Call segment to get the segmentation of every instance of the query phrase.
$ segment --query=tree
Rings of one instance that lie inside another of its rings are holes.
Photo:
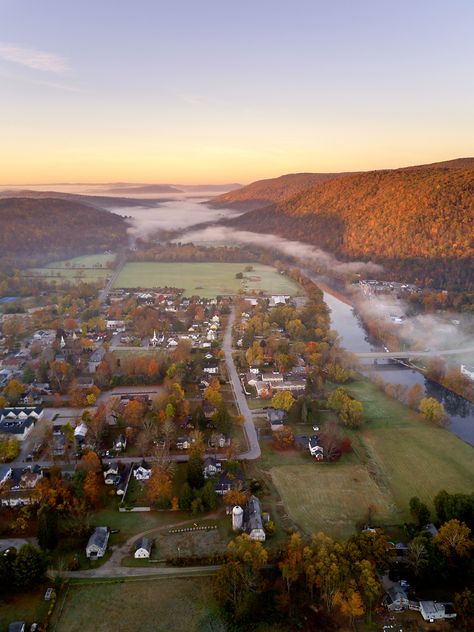
[[[216,508],[217,504],[217,497],[214,486],[212,481],[207,481],[202,489],[201,494],[201,499],[205,509],[208,510],[212,510]]]
[[[83,484],[83,492],[85,500],[90,507],[97,507],[100,503],[104,487],[104,480],[101,472],[96,472],[91,470],[86,473]]]
[[[31,588],[41,581],[47,568],[47,561],[45,555],[37,548],[30,544],[25,544],[20,549],[13,564],[14,583],[17,588],[22,591],[27,590]]]
[[[35,381],[36,376],[34,371],[30,365],[26,365],[23,371],[22,379],[25,384],[30,384]]]
[[[428,507],[425,503],[421,502],[418,497],[412,497],[409,502],[410,513],[417,523],[418,527],[422,527],[430,522],[431,515],[430,511]]]
[[[160,467],[154,467],[147,483],[147,494],[148,500],[152,503],[163,502],[168,504],[172,496],[172,480],[169,472]]]
[[[271,403],[274,408],[289,411],[295,403],[295,399],[290,391],[284,390],[282,391],[278,391],[272,398]]]
[[[327,399],[327,406],[336,412],[339,413],[342,408],[343,404],[350,398],[347,392],[343,387],[340,387],[330,393]]]
[[[341,409],[339,413],[339,416],[343,424],[352,429],[358,428],[362,425],[363,419],[363,406],[360,401],[348,398],[347,400],[343,402]]]
[[[409,390],[407,396],[407,403],[409,407],[413,409],[418,410],[421,401],[423,397],[423,387],[419,384],[414,384]]]
[[[58,528],[57,513],[52,509],[46,505],[42,505],[37,512],[38,520],[38,525],[37,536],[39,545],[43,550],[54,549],[57,544]]]
[[[4,463],[12,461],[17,458],[20,452],[20,446],[18,441],[14,436],[9,438],[0,438],[0,463]]]
[[[303,556],[304,545],[298,532],[291,535],[286,547],[283,558],[279,564],[279,567],[286,584],[288,595],[290,594],[291,585],[297,581],[304,572]]]
[[[21,396],[25,389],[24,385],[17,380],[12,378],[5,387],[3,391],[4,397],[8,400],[9,404],[13,406],[17,404]]]
[[[455,610],[464,627],[462,629],[467,632],[474,629],[474,589],[466,588],[460,593],[456,593],[454,597],[454,602]]]
[[[145,409],[143,404],[137,400],[132,400],[127,403],[124,409],[124,417],[128,425],[135,427],[140,426],[143,420]]]
[[[222,401],[217,407],[217,409],[212,416],[212,422],[218,431],[221,432],[224,436],[229,437],[232,433],[233,425],[232,418],[224,401]]]
[[[188,482],[184,482],[180,489],[179,500],[179,506],[181,510],[185,511],[189,511],[191,508],[191,504],[193,499],[193,495],[192,490]]]
[[[439,425],[444,425],[447,419],[445,410],[443,404],[434,398],[428,397],[430,398],[423,398],[420,403],[419,410],[426,420],[432,423]]]
[[[187,465],[187,480],[191,488],[195,489],[199,489],[203,486],[204,482],[204,477],[202,469],[202,458],[200,453],[195,452],[190,455]]]
[[[77,470],[81,470],[87,472],[91,472],[98,473],[102,472],[102,468],[101,461],[98,455],[95,451],[90,450],[85,454],[83,455],[77,465]]]
[[[407,558],[409,566],[411,567],[415,576],[418,577],[422,570],[428,563],[428,554],[426,546],[424,542],[420,539],[415,538],[409,545],[408,550],[408,554]]]
[[[244,506],[247,501],[247,494],[243,492],[236,490],[230,489],[223,497],[223,501],[226,506]]]
[[[235,620],[240,621],[250,612],[254,609],[258,595],[262,588],[260,573],[269,556],[260,542],[251,540],[247,534],[241,534],[228,544],[228,559],[217,573],[214,583],[214,587],[217,599],[231,614]]]
[[[452,519],[441,526],[437,534],[433,539],[433,544],[442,552],[444,556],[452,560],[457,557],[465,557],[469,554],[474,545],[473,541],[470,538],[470,528],[465,524],[456,519]]]
[[[338,606],[342,615],[348,617],[352,626],[354,619],[362,616],[365,611],[362,599],[360,593],[356,590],[351,589],[348,591],[337,591],[334,597],[334,605]]]

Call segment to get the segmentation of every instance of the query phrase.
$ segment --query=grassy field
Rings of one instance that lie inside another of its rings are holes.
[[[211,629],[217,632],[224,632],[225,628],[215,612],[215,606],[212,601],[212,590],[210,577],[178,579],[167,578],[151,580],[81,584],[72,584],[65,596],[64,605],[61,610],[64,596],[60,596],[54,617],[52,629],[58,632],[135,632],[203,632]]]
[[[425,422],[419,415],[387,396],[368,381],[361,380],[349,385],[348,390],[364,404],[365,424],[360,431],[347,433],[353,444],[355,453],[334,464],[304,463],[302,455],[298,465],[296,455],[263,455],[263,464],[267,469],[290,517],[306,532],[311,533],[322,530],[335,537],[347,536],[354,531],[356,524],[366,518],[371,507],[374,523],[386,526],[401,524],[410,519],[408,508],[410,497],[417,495],[431,507],[433,498],[442,488],[451,493],[460,492],[471,493],[474,486],[473,448],[448,431]]]
[[[248,292],[262,290],[269,294],[281,294],[296,295],[301,292],[298,286],[286,276],[280,274],[272,267],[253,263],[253,271],[244,273],[244,279],[236,279],[235,274],[243,272],[246,264],[234,263],[179,263],[136,262],[126,264],[116,280],[114,287],[123,288],[132,288],[139,287],[143,288],[166,287],[164,286],[183,288],[185,296],[198,295],[208,299],[221,294],[237,294],[240,289]]]
[[[111,275],[111,270],[106,267],[108,263],[115,259],[115,255],[98,254],[96,255],[88,255],[51,263],[46,266],[39,268],[33,268],[28,271],[29,274],[42,277],[44,279],[49,279],[53,283],[65,281],[65,280],[74,282],[85,281],[102,281]]]
[[[364,466],[344,463],[330,464],[311,463],[306,465],[283,465],[270,470],[274,482],[283,499],[290,516],[307,534],[323,531],[335,537],[346,537],[353,533],[355,524],[364,520],[368,516],[369,504],[374,507],[377,518],[384,522],[393,522],[396,512],[389,499],[371,478]]]

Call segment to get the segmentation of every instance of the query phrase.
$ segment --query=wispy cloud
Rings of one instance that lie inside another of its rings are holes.
[[[25,47],[15,44],[4,42],[0,42],[0,59],[19,64],[37,70],[45,72],[60,73],[66,71],[68,67],[65,59],[55,54],[35,49]]]

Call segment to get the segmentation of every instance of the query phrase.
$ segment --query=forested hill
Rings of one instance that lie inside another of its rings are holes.
[[[0,200],[0,265],[33,265],[48,261],[68,258],[78,255],[112,250],[127,243],[127,222],[120,216],[76,202],[57,199],[7,198]]]
[[[276,178],[260,180],[239,189],[212,198],[208,203],[212,206],[220,208],[224,207],[247,211],[265,207],[272,203],[278,203],[291,196],[308,189],[323,182],[348,175],[344,173],[299,173],[284,175]]]
[[[320,182],[310,188],[276,204],[244,214],[232,220],[231,224],[241,229],[275,234],[317,245],[345,260],[372,260],[384,264],[389,275],[437,287],[451,287],[474,290],[474,159],[464,159],[460,161],[395,170],[360,173]]]

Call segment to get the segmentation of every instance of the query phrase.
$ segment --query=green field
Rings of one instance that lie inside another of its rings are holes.
[[[175,579],[170,578],[127,581],[119,582],[100,582],[85,584],[72,584],[65,595],[61,595],[58,601],[51,628],[57,632],[203,632],[209,630],[222,632],[226,629],[215,612],[215,607],[212,601],[211,579],[206,577]]]
[[[245,292],[263,291],[269,294],[285,294],[294,296],[302,292],[300,288],[289,278],[278,273],[276,269],[269,266],[254,264],[252,272],[243,272],[247,264],[233,263],[185,263],[136,262],[126,264],[115,282],[114,287],[119,288],[145,288],[172,287],[183,288],[186,296],[198,295],[207,298],[228,294],[236,294],[241,290]],[[236,279],[235,275],[240,272],[244,273],[244,279]]]
[[[31,275],[39,276],[54,283],[65,281],[77,282],[82,281],[102,281],[111,275],[111,270],[107,268],[107,264],[114,261],[116,255],[110,254],[98,254],[96,255],[88,255],[61,261],[53,262],[43,267],[31,269],[27,272]]]
[[[410,519],[408,508],[410,497],[417,495],[431,507],[433,498],[442,488],[451,493],[459,492],[472,493],[474,486],[473,448],[445,429],[430,425],[417,414],[396,401],[389,398],[368,381],[360,380],[349,386],[348,390],[365,404],[365,424],[361,430],[348,433],[356,453],[336,464],[280,464],[273,458],[268,471],[290,517],[306,532],[311,533],[322,530],[335,537],[347,536],[354,531],[356,524],[368,516],[369,505],[372,509],[373,523],[384,526],[401,524]]]

